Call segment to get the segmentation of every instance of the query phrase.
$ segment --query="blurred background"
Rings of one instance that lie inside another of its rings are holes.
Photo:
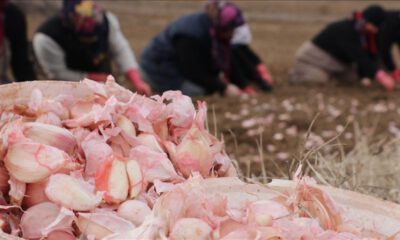
[[[389,9],[398,9],[400,4],[395,1],[270,1],[249,1],[233,1],[243,10],[252,30],[253,38],[252,47],[266,62],[278,81],[284,81],[288,70],[292,65],[294,54],[301,44],[316,34],[328,23],[335,20],[350,16],[354,10],[361,10],[371,4],[377,3]],[[152,38],[164,28],[167,24],[183,15],[203,10],[206,1],[152,1],[116,0],[112,1],[103,0],[99,1],[104,8],[116,14],[119,19],[123,31],[130,42],[136,55],[140,55],[141,51]],[[29,35],[31,39],[34,32],[41,23],[49,16],[53,15],[61,6],[62,1],[52,0],[38,0],[32,1],[16,0],[15,2],[27,13]]]

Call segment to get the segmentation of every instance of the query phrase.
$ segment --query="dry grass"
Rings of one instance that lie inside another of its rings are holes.
[[[311,172],[320,183],[327,184],[335,187],[347,189],[378,197],[384,199],[399,203],[400,201],[400,166],[399,162],[400,150],[400,144],[399,140],[390,140],[386,139],[371,142],[368,136],[361,134],[360,127],[355,123],[355,144],[353,149],[347,153],[345,153],[341,144],[337,144],[337,150],[328,155],[324,155],[319,152],[315,152],[307,161],[307,170]]]
[[[343,146],[339,140],[340,134],[329,140],[325,144],[314,149],[305,151],[304,147],[300,149],[298,158],[291,161],[285,167],[264,155],[262,149],[262,137],[256,140],[259,152],[260,163],[248,162],[246,168],[238,170],[240,177],[244,180],[248,182],[265,184],[272,179],[290,179],[299,165],[303,164],[303,174],[314,177],[321,184],[358,192],[398,203],[400,203],[400,140],[394,139],[371,140],[372,137],[361,133],[359,125],[354,122],[354,148],[346,153]],[[259,163],[261,170],[261,176],[256,176],[251,171],[251,165]],[[325,147],[335,148],[327,154],[323,151]],[[274,167],[266,168],[265,160],[273,164],[267,164]],[[316,119],[316,117],[308,130],[311,131],[312,126]],[[235,166],[238,167],[238,163],[234,160]],[[306,134],[305,139],[310,135]]]

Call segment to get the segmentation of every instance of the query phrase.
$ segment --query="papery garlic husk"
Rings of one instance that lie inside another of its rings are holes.
[[[73,134],[69,131],[67,129],[51,125],[37,122],[23,123],[23,132],[26,137],[31,139],[35,142],[44,144],[55,147],[69,154],[72,154],[77,145],[76,140]]]
[[[129,187],[129,197],[132,199],[138,196],[141,191],[142,191],[144,183],[143,174],[140,166],[138,162],[133,160],[128,160],[126,163],[126,169],[128,176],[130,189]]]
[[[112,157],[105,161],[99,168],[96,174],[95,180],[96,184],[96,189],[99,191],[104,191],[105,193],[104,198],[107,203],[119,203],[127,199],[128,195],[129,187],[129,182],[125,162],[121,160],[114,157]]]
[[[114,233],[120,233],[135,229],[135,225],[129,221],[117,215],[117,212],[111,211],[96,209],[96,211],[89,213],[78,213],[77,225],[82,235],[87,236],[94,236],[95,239],[101,239]]]
[[[117,211],[118,215],[127,220],[131,222],[137,226],[139,226],[144,222],[145,218],[151,214],[151,210],[147,204],[141,201],[137,200],[128,200],[124,202],[119,206]]]
[[[162,120],[164,121],[160,121],[153,123],[153,125],[154,133],[163,141],[167,140],[169,135],[168,122],[167,120]]]
[[[118,135],[114,137],[109,138],[110,146],[112,149],[115,156],[128,157],[131,149],[132,149],[132,147],[125,139],[125,138],[120,135]]]
[[[11,176],[8,182],[10,186],[10,189],[8,194],[10,197],[10,201],[12,204],[20,206],[22,202],[26,192],[26,186],[27,184],[18,180]]]
[[[153,134],[143,133],[141,133],[141,134],[137,136],[136,140],[138,140],[138,142],[154,151],[159,152],[164,152],[163,148],[162,148],[157,139]]]
[[[80,214],[77,219],[76,223],[81,232],[82,235],[87,236],[91,236],[95,237],[92,239],[98,240],[103,239],[103,238],[112,234],[112,232],[104,226],[102,226],[93,222],[88,218],[82,217]]]
[[[45,193],[48,198],[53,202],[58,204],[66,208],[77,211],[87,211],[95,209],[100,203],[102,198],[101,194],[95,193],[93,185],[92,187],[89,183],[85,182],[81,179],[77,179],[71,176],[63,174],[55,174],[50,177],[47,185],[45,189]]]
[[[75,216],[72,211],[67,210],[63,211],[60,207],[53,203],[49,202],[44,202],[31,207],[32,208],[27,209],[22,216],[20,225],[24,238],[32,239],[44,237],[47,235],[47,231],[51,232],[57,230],[61,230],[72,231],[72,223]]]
[[[133,160],[137,161],[141,167],[142,172],[145,183],[154,182],[156,179],[162,181],[180,181],[184,179],[177,174],[177,173],[167,154],[154,151],[147,147],[142,145],[132,148],[129,158]]]
[[[96,104],[92,101],[86,100],[80,100],[73,104],[73,105],[70,109],[70,114],[72,119],[77,118],[78,118],[91,111],[94,104]]]
[[[103,239],[104,240],[111,240],[132,239],[157,239],[161,236],[166,236],[166,232],[164,228],[163,229],[164,223],[164,221],[160,218],[150,215],[150,216],[146,218],[142,225],[141,225],[134,229],[120,233],[117,233],[110,235]],[[161,239],[168,239],[165,237],[161,237]]]
[[[211,239],[212,229],[207,223],[200,219],[194,218],[183,218],[176,222],[176,223],[170,235],[170,239],[173,240],[190,239],[205,240],[209,240]]]
[[[10,145],[4,160],[5,166],[9,172],[9,174],[19,181],[27,183],[32,183],[41,181],[48,177],[62,168],[66,163],[71,161],[69,156],[65,152],[54,147],[38,143],[30,142],[18,142]]]

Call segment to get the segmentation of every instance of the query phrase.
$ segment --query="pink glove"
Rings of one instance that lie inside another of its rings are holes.
[[[375,78],[379,84],[380,83],[387,91],[393,91],[395,87],[395,82],[392,77],[385,72],[386,71],[380,70],[376,73]]]
[[[256,91],[252,86],[248,85],[250,86],[246,86],[243,90],[244,93],[250,95],[255,95],[256,93]]]
[[[91,73],[87,73],[86,78],[99,82],[105,82],[107,78],[108,74],[104,73],[99,73],[93,72]]]
[[[256,66],[256,68],[258,73],[262,79],[268,83],[268,85],[272,86],[273,84],[273,79],[271,75],[266,66],[262,63],[261,63]]]
[[[145,83],[141,78],[139,73],[137,69],[130,69],[126,72],[126,76],[130,81],[138,93],[147,95],[148,96],[152,95],[152,93],[151,89],[148,84]]]
[[[400,82],[400,70],[396,69],[392,71],[392,77],[398,82]]]

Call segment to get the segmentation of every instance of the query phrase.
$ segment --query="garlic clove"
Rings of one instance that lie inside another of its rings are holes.
[[[134,198],[137,197],[143,188],[144,181],[143,178],[143,174],[141,170],[141,168],[138,162],[133,160],[128,160],[126,163],[126,169],[128,176],[130,186],[129,195],[130,198]]]
[[[19,181],[11,176],[8,182],[10,186],[9,194],[10,198],[10,202],[17,205],[21,205],[22,202],[26,191],[26,183]]]
[[[89,183],[82,181],[84,180],[77,179],[71,176],[63,174],[53,174],[49,179],[49,181],[45,189],[45,193],[49,200],[62,206],[69,209],[77,211],[87,211],[95,209],[99,205],[101,201],[101,194],[94,192],[93,186],[90,186]]]
[[[112,157],[104,162],[99,168],[96,174],[95,180],[96,184],[96,189],[99,191],[105,191],[105,195],[104,198],[107,203],[119,203],[127,199],[129,188],[129,182],[125,164],[122,160]]]
[[[77,144],[74,135],[69,131],[67,129],[51,125],[37,122],[30,122],[28,123],[24,123],[23,126],[24,129],[23,132],[26,137],[31,139],[35,142],[44,144],[52,146],[64,151],[69,154],[72,154]]]
[[[143,223],[145,218],[151,214],[151,210],[147,204],[141,201],[137,200],[128,200],[124,202],[118,207],[118,208],[117,212],[119,216],[133,223],[134,225],[139,226]]]
[[[200,219],[194,218],[183,218],[178,221],[175,225],[170,235],[170,240],[190,239],[207,240],[211,239],[212,231],[212,229],[207,223]]]
[[[129,136],[134,137],[136,136],[136,130],[134,124],[126,117],[122,115],[120,115],[117,120],[116,122],[116,126],[120,128],[121,128],[123,133]]]
[[[22,141],[10,145],[4,160],[5,166],[9,172],[9,174],[21,182],[30,183],[38,182],[43,180],[59,170],[68,162],[70,161],[70,157],[65,152],[54,147],[38,143]]]
[[[193,172],[199,172],[205,177],[209,175],[214,162],[212,153],[210,145],[210,141],[201,130],[196,127],[192,127],[187,133],[180,144],[176,147],[176,151],[173,160],[177,166],[179,170],[185,177],[189,177]]]

